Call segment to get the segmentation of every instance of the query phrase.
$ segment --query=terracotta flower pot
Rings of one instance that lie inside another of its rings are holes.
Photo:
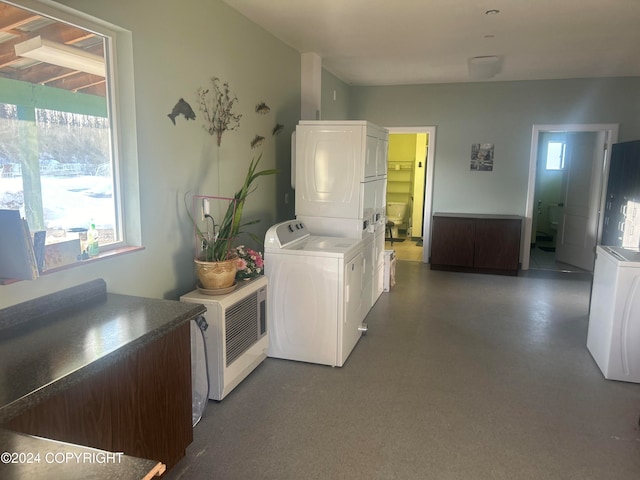
[[[196,272],[201,285],[206,289],[217,289],[226,288],[232,286],[235,280],[237,267],[235,258],[218,262],[210,262],[194,259],[196,267]]]

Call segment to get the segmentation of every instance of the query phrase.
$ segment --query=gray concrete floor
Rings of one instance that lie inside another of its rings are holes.
[[[399,261],[397,268],[397,287],[382,296],[368,316],[369,333],[361,339],[342,369],[268,358],[222,402],[210,401],[204,417],[194,430],[194,441],[183,460],[162,478],[173,479],[513,479],[640,479],[640,385],[605,380],[586,349],[590,279],[589,275],[563,274],[527,275],[512,277],[432,271],[420,262]]]

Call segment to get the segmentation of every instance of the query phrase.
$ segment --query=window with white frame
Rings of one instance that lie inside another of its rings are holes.
[[[55,7],[28,0],[0,1],[7,19],[12,18],[13,24],[0,23],[0,46],[11,46],[16,56],[0,70],[0,209],[19,209],[28,222],[31,231],[45,230],[47,244],[54,243],[76,236],[78,231],[94,224],[99,233],[100,245],[105,248],[140,243],[137,172],[135,129],[127,129],[128,141],[117,133],[126,125],[135,125],[135,113],[133,109],[133,84],[125,85],[123,80],[132,79],[132,69],[118,63],[114,39],[119,38],[118,48],[130,49],[130,38],[122,30],[110,31],[109,25],[82,15],[76,19],[69,11],[57,12]],[[123,192],[127,192],[134,206],[127,210]],[[126,98],[116,98],[114,85],[119,82],[119,90]]]

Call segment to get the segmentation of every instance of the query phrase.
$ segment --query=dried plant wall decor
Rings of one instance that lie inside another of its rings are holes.
[[[211,82],[211,88],[198,88],[197,93],[199,104],[199,108],[203,115],[205,123],[204,127],[210,135],[217,135],[217,145],[220,147],[223,133],[227,131],[236,130],[240,124],[241,114],[235,114],[233,111],[235,104],[238,100],[236,96],[231,91],[227,82],[220,84],[220,79],[216,77],[212,77]]]

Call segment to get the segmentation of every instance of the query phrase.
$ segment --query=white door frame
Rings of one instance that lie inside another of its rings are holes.
[[[413,126],[411,127],[386,127],[390,134],[410,134],[427,133],[428,137],[427,160],[426,159],[425,178],[424,211],[422,236],[423,238],[423,263],[428,263],[429,259],[431,236],[431,226],[433,195],[434,166],[436,137],[436,126],[429,126],[417,127]]]
[[[541,132],[596,132],[605,131],[606,135],[606,159],[603,154],[603,170],[602,181],[598,192],[593,192],[600,196],[597,236],[596,243],[600,242],[602,229],[602,215],[600,215],[604,207],[606,182],[607,184],[611,152],[611,145],[617,142],[619,125],[615,124],[553,124],[549,125],[533,125],[531,147],[525,219],[524,233],[521,248],[522,270],[528,270],[530,259],[530,245],[531,241],[535,191],[539,136]]]

